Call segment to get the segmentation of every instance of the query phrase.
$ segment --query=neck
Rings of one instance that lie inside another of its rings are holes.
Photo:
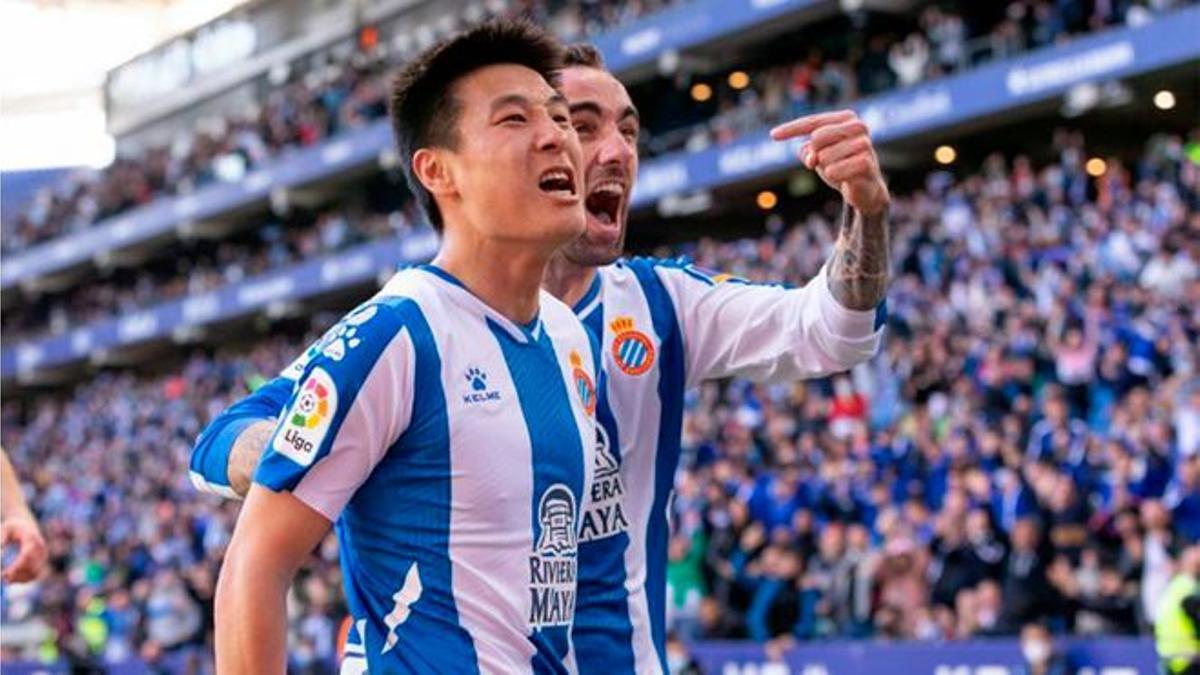
[[[552,254],[526,242],[504,241],[451,235],[448,229],[443,235],[443,245],[432,263],[454,276],[469,290],[489,306],[510,320],[522,324],[532,321],[538,314],[540,284],[549,259]]]
[[[595,266],[581,265],[569,260],[560,251],[549,262],[542,280],[542,287],[568,306],[574,306],[586,293],[593,281],[597,272]]]

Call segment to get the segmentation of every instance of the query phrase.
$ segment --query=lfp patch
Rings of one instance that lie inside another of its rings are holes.
[[[337,409],[337,390],[329,374],[323,368],[315,367],[302,385],[293,404],[287,411],[281,428],[275,435],[272,447],[275,451],[302,466],[309,466],[315,458],[329,428]]]
[[[583,367],[583,360],[577,351],[572,350],[569,359],[573,369],[572,373],[576,390],[585,411],[590,417],[595,411],[597,400],[595,388],[591,378]]]
[[[614,334],[611,353],[619,369],[627,375],[635,376],[643,374],[651,368],[654,362],[655,354],[654,345],[646,334],[636,329],[633,319],[627,316],[621,316],[616,318],[609,324]]]

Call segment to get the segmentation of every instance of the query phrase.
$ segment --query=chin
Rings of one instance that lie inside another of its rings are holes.
[[[611,264],[621,257],[623,250],[621,243],[611,245],[590,243],[581,238],[567,245],[564,249],[564,258],[577,265],[590,266],[599,266]]]

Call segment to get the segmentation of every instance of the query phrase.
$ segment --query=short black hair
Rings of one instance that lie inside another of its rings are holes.
[[[390,114],[404,175],[418,203],[436,230],[440,231],[444,222],[433,198],[412,172],[412,158],[416,151],[425,147],[456,148],[459,140],[456,129],[461,105],[452,94],[453,87],[458,80],[484,67],[500,64],[514,64],[527,67],[539,73],[553,87],[558,87],[558,71],[563,67],[564,47],[552,34],[523,18],[489,21],[439,43],[422,53],[399,73],[393,83],[390,100]]]
[[[564,63],[565,67],[580,66],[601,69],[605,69],[605,65],[602,53],[594,46],[587,43],[580,42],[568,45],[565,49],[565,54]]]

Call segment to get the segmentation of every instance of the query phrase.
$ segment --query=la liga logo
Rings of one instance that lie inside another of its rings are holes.
[[[338,406],[338,391],[329,373],[317,366],[307,377],[284,418],[286,422],[273,439],[272,449],[302,466],[308,466],[313,462],[324,439],[331,427]]]
[[[310,378],[303,389],[299,396],[290,421],[293,426],[310,429],[314,428],[329,415],[330,401],[330,388],[318,378]]]

